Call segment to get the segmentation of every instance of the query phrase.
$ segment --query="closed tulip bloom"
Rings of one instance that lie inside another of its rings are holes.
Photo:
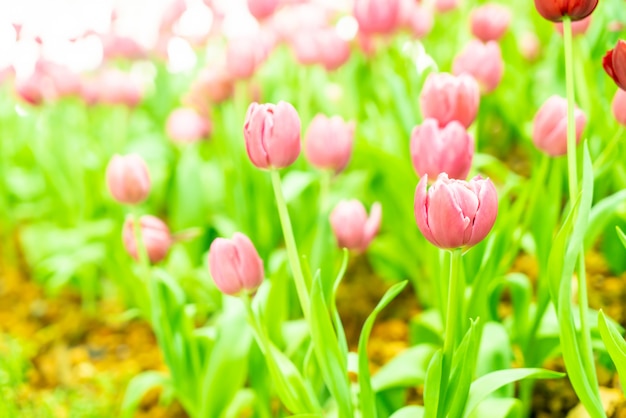
[[[554,157],[567,154],[567,99],[555,95],[548,98],[538,111],[534,118],[532,139],[536,147],[547,154]],[[586,117],[582,110],[576,108],[574,112],[576,129],[576,141],[579,142],[586,123]]]
[[[435,180],[439,174],[445,172],[450,178],[465,179],[470,171],[474,153],[474,141],[472,137],[460,123],[456,121],[451,122],[443,128],[440,128],[437,121],[433,119],[427,119],[420,125],[416,126],[413,130],[411,137],[410,149],[413,166],[417,174],[421,177],[426,175]]]
[[[603,59],[603,65],[606,72],[615,82],[620,89],[626,90],[626,40],[619,40],[615,47],[607,52]]]
[[[622,125],[626,127],[626,91],[618,88],[612,102],[612,112],[617,122]]]
[[[238,79],[249,79],[255,72],[262,59],[262,52],[256,42],[256,38],[250,37],[240,37],[229,40],[226,51],[226,66],[232,77]]]
[[[109,190],[114,199],[121,203],[128,204],[136,204],[140,203],[146,199],[150,191],[151,185],[150,177],[146,163],[139,155],[133,154],[123,156],[119,155],[114,155],[110,161],[106,169],[106,181]]]
[[[298,158],[300,151],[300,136],[301,124],[299,116],[295,108],[289,103],[282,101],[277,104],[259,104],[255,102],[250,105],[247,112],[244,127],[244,136],[248,155],[254,165],[261,169],[282,168],[289,166]]]
[[[245,291],[250,293],[256,290],[262,283],[264,279],[264,270],[263,263],[256,249],[253,244],[247,236],[241,233],[235,233],[232,239],[218,238],[213,241],[210,247],[208,256],[209,268],[212,277],[216,285],[221,292],[231,295],[235,295]]]
[[[277,8],[280,0],[247,0],[248,9],[253,16],[259,20],[264,19],[272,15]]]
[[[415,195],[414,210],[417,225],[426,239],[439,248],[448,249],[466,248],[475,245],[485,238],[492,228],[495,222],[498,210],[498,203],[497,192],[491,180],[477,176],[469,181],[449,179],[447,173],[442,173],[432,185],[427,190],[428,176],[422,177],[417,186]]]
[[[598,0],[535,0],[535,6],[540,15],[546,19],[555,22],[562,21],[565,16],[567,16],[573,21],[577,21],[583,19],[591,14],[598,4]]]
[[[503,5],[492,3],[488,3],[471,11],[471,31],[473,35],[484,42],[493,41],[498,41],[505,33],[509,26],[511,18],[511,13],[509,9]]]
[[[400,17],[401,7],[400,0],[356,0],[354,4],[354,16],[358,23],[360,31],[367,34],[388,34],[394,31],[398,26],[400,22]]]
[[[139,222],[141,233],[141,237],[145,247],[148,258],[152,264],[158,262],[165,258],[173,241],[168,226],[160,219],[150,215],[145,215],[140,217]],[[135,228],[133,218],[129,216],[125,221],[122,233],[123,243],[126,250],[135,260],[139,260],[138,252],[136,242]]]
[[[422,38],[429,34],[432,29],[434,22],[433,13],[429,8],[418,3],[415,3],[407,17],[408,21],[407,23],[413,34],[417,38]]]
[[[317,36],[317,40],[319,47],[319,63],[328,71],[333,71],[339,68],[349,60],[350,56],[350,46],[348,42],[340,37],[334,28],[329,28],[318,32]]]
[[[571,27],[572,25],[572,35],[577,36],[585,34],[590,25],[591,21],[591,14],[585,18],[581,20],[572,22]],[[555,22],[554,25],[557,31],[563,36],[563,22]]]
[[[374,203],[371,208],[369,218],[363,204],[357,200],[353,199],[340,201],[330,214],[330,223],[339,246],[350,250],[365,251],[374,237],[378,232],[380,226],[382,215],[382,208],[379,202]]]
[[[474,120],[477,114],[479,103],[479,85],[473,77],[466,74],[458,76],[454,76],[448,73],[431,73],[427,78],[420,94],[420,102],[422,113],[425,118],[433,118],[437,120],[442,127],[454,120],[459,121],[465,128],[469,127]]]
[[[318,113],[310,123],[306,136],[305,147],[305,155],[308,161],[314,166],[320,169],[330,169],[337,173],[343,170],[348,163],[352,154],[354,131],[354,122],[345,122],[340,116],[334,116],[330,118]]]
[[[483,92],[488,93],[493,91],[499,84],[502,78],[504,68],[504,64],[499,44],[495,41],[491,41],[484,43],[478,40],[471,40],[466,46],[455,58],[453,64],[453,74],[458,75],[465,73],[473,76],[480,85]]]
[[[179,108],[172,111],[168,117],[166,124],[166,130],[169,137],[177,143],[191,143],[208,137],[211,131],[211,125],[210,121],[191,108]]]

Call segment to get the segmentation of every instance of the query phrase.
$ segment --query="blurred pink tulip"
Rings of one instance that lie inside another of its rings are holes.
[[[553,95],[543,104],[534,117],[532,138],[535,145],[538,149],[549,155],[555,157],[567,154],[567,101],[565,98]],[[576,142],[579,142],[586,123],[586,117],[582,110],[577,108],[574,110],[576,129]]]
[[[270,16],[274,13],[277,8],[279,4],[279,0],[247,0],[247,5],[250,12],[256,19],[261,20],[266,18]]]
[[[488,3],[474,9],[471,13],[471,31],[473,35],[484,42],[493,41],[498,41],[504,34],[507,30],[509,26],[511,18],[511,13],[509,8],[503,5],[494,3]]]
[[[435,0],[435,7],[436,11],[440,13],[444,13],[452,11],[458,8],[460,0]]]
[[[210,273],[216,285],[221,292],[231,295],[236,295],[242,292],[252,293],[261,285],[264,279],[264,270],[263,263],[259,256],[257,251],[253,244],[247,236],[241,233],[235,233],[232,239],[216,238],[210,246],[208,258]]]
[[[626,127],[626,91],[618,88],[614,96],[612,103],[612,111],[613,115],[618,123]]]
[[[281,101],[277,104],[259,104],[255,102],[250,105],[247,112],[244,127],[244,135],[247,152],[252,163],[259,168],[265,169],[274,168],[283,168],[289,166],[298,158],[300,151],[301,122],[296,109],[289,103]]]
[[[400,0],[355,0],[354,5],[354,16],[358,23],[360,31],[366,34],[390,34],[396,29],[400,23],[401,13]]]
[[[473,76],[480,85],[481,89],[484,93],[490,93],[498,86],[502,78],[504,69],[504,64],[499,44],[493,40],[486,43],[474,39],[470,41],[460,53],[455,58],[453,64],[453,74],[458,75],[465,73]]]
[[[207,118],[202,116],[192,108],[179,108],[172,111],[167,119],[166,130],[169,137],[177,143],[190,143],[209,137],[211,130],[211,123]]]
[[[465,179],[471,168],[474,152],[474,139],[458,121],[452,121],[443,128],[440,128],[437,121],[433,119],[426,119],[423,123],[414,128],[411,137],[410,148],[413,166],[417,174],[421,177],[427,175],[432,179],[436,179],[439,174],[445,172],[450,178]]]
[[[114,199],[123,204],[137,204],[142,202],[148,197],[151,186],[150,178],[147,166],[143,158],[135,154],[124,155],[114,155],[108,164],[106,170],[106,181],[109,190]]]
[[[433,12],[428,8],[418,3],[415,3],[408,17],[408,25],[413,34],[416,38],[422,38],[429,34],[432,29],[434,22]]]
[[[337,240],[339,246],[350,250],[365,251],[378,232],[380,226],[382,214],[382,208],[379,202],[374,203],[371,208],[369,218],[363,204],[357,200],[353,199],[340,201],[330,214],[330,223]]]
[[[147,51],[132,38],[122,36],[112,33],[99,36],[103,45],[103,55],[105,59],[109,59],[122,58],[131,60],[147,58]]]
[[[218,64],[207,67],[199,72],[192,84],[189,91],[188,96],[189,101],[200,111],[204,111],[207,107],[207,102],[217,104],[229,99],[232,95],[234,90],[234,80],[225,65]]]
[[[140,84],[127,73],[117,70],[108,69],[99,75],[97,82],[98,89],[97,102],[109,105],[124,105],[130,107],[134,107],[141,101],[143,93]]]
[[[327,71],[334,71],[346,62],[347,62],[350,56],[350,47],[347,41],[340,38],[334,28],[325,28],[316,30],[304,31],[293,36],[290,41],[291,47],[298,62],[303,65],[307,65],[320,64],[325,67]]]
[[[539,39],[535,33],[531,32],[525,32],[521,37],[519,41],[519,47],[520,53],[524,59],[531,62],[536,60],[540,56],[541,50],[541,43]]]
[[[484,239],[493,227],[497,216],[498,208],[498,200],[496,188],[490,180],[477,176],[469,181],[449,179],[447,173],[442,173],[432,185],[427,190],[428,176],[421,177],[416,189],[414,211],[417,225],[426,239],[437,247],[444,249],[466,248],[475,245]]]
[[[354,122],[346,122],[339,116],[329,117],[319,114],[314,117],[309,126],[306,134],[305,149],[305,155],[308,161],[314,166],[320,169],[330,169],[337,173],[343,170],[348,163],[352,154],[354,133]]]
[[[291,43],[292,39],[298,34],[317,30],[329,27],[330,17],[328,10],[316,2],[314,3],[304,3],[280,8],[274,15],[270,21],[268,26],[272,29],[280,41]]]
[[[141,233],[141,238],[143,242],[150,262],[157,263],[165,258],[173,241],[168,226],[160,219],[150,215],[145,215],[140,217],[139,221]],[[136,260],[139,260],[134,224],[133,217],[127,217],[123,226],[122,236],[124,246],[128,254]]]
[[[580,20],[572,22],[572,35],[575,36],[584,35],[589,27],[591,23],[591,19],[592,15],[590,15]],[[563,36],[563,22],[555,22],[554,25],[557,31]]]
[[[464,74],[458,76],[454,76],[448,73],[430,73],[425,82],[420,95],[420,105],[424,118],[432,118],[436,119],[441,127],[454,120],[459,121],[465,128],[469,127],[477,115],[480,97],[479,86],[475,79],[471,76]]]
[[[226,54],[226,64],[229,72],[233,78],[240,79],[247,79],[252,76],[263,59],[264,51],[260,48],[257,37],[247,36],[231,39],[228,43]]]

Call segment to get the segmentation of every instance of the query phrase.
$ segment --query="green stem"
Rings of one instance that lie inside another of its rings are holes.
[[[593,172],[597,173],[601,170],[607,159],[613,156],[615,148],[621,143],[622,138],[621,138],[624,134],[624,128],[621,124],[615,134],[608,143],[609,144],[605,147],[596,160],[593,165]]]
[[[446,406],[441,404],[445,399],[448,388],[447,388],[451,370],[453,354],[456,349],[462,334],[462,326],[464,291],[464,285],[461,281],[461,276],[459,273],[462,253],[462,249],[453,249],[449,257],[450,261],[449,265],[448,296],[447,311],[445,323],[445,334],[443,347],[442,370],[438,411],[446,411]]]
[[[300,260],[293,232],[286,202],[284,198],[279,171],[273,168],[270,172],[280,220],[283,231],[287,253],[300,303],[305,318],[309,323],[310,306],[309,291],[310,285],[306,280],[302,271]]]

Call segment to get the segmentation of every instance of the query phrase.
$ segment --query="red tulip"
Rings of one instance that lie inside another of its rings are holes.
[[[538,12],[546,19],[555,22],[562,21],[565,16],[569,17],[573,21],[581,20],[590,15],[594,10],[598,4],[598,0],[535,0],[535,5]]]
[[[611,76],[621,90],[626,90],[626,40],[619,40],[615,47],[607,52],[603,60],[603,65],[605,70],[610,77]]]

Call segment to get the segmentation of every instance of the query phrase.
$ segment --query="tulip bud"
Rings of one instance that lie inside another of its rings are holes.
[[[329,169],[333,170],[337,173],[343,170],[349,161],[352,153],[354,132],[354,122],[345,122],[340,116],[334,116],[329,118],[319,113],[311,122],[306,135],[305,148],[305,156],[312,165],[320,169]]]
[[[266,18],[272,15],[277,8],[279,1],[277,0],[247,0],[248,8],[250,12],[256,19],[261,20]]]
[[[421,177],[427,175],[435,180],[439,174],[445,172],[450,178],[465,179],[470,171],[474,152],[474,142],[472,137],[460,123],[456,121],[451,122],[441,129],[435,119],[426,119],[422,124],[415,127],[411,136],[410,148],[413,166],[417,174]]]
[[[243,291],[252,292],[258,288],[264,280],[264,270],[263,263],[258,254],[253,244],[247,236],[241,233],[235,233],[232,239],[216,238],[212,243],[209,250],[208,260],[210,273],[216,285],[220,291],[226,294],[233,295],[239,294]]]
[[[540,15],[546,19],[555,22],[562,21],[565,16],[567,16],[573,21],[577,21],[583,19],[591,14],[598,4],[598,0],[535,0],[535,6]]]
[[[431,73],[427,78],[422,89],[420,96],[420,102],[422,113],[425,118],[433,118],[437,120],[442,127],[454,120],[459,121],[465,128],[469,127],[474,120],[478,111],[479,99],[479,86],[475,79],[471,76],[464,74],[456,77],[447,73]]]
[[[190,108],[178,108],[171,112],[166,123],[166,130],[169,137],[177,143],[190,143],[209,137],[211,130],[211,124],[209,120],[199,114],[194,110]]]
[[[422,38],[426,36],[432,29],[434,22],[432,11],[428,8],[418,3],[415,3],[408,17],[408,25],[411,30],[413,34],[416,38]]]
[[[295,108],[289,103],[282,101],[277,104],[259,104],[255,102],[250,105],[247,112],[244,127],[244,136],[248,155],[254,165],[261,169],[276,168],[283,168],[289,166],[298,158],[300,151],[300,136],[301,124],[299,116]]]
[[[366,34],[389,34],[397,28],[400,22],[400,15],[401,7],[400,0],[356,0],[354,4],[354,16],[358,23],[360,31]]]
[[[254,74],[263,57],[263,52],[258,46],[253,37],[239,37],[233,39],[228,42],[226,53],[226,63],[228,70],[233,78],[240,79],[248,79]]]
[[[494,41],[490,41],[486,44],[476,40],[471,40],[461,52],[455,58],[453,64],[453,73],[456,75],[466,73],[474,77],[480,85],[482,90],[486,93],[492,92],[498,85],[502,78],[504,65],[499,44]]]
[[[165,258],[173,241],[168,227],[161,219],[149,215],[145,215],[140,217],[139,221],[141,233],[141,237],[149,259],[151,263],[159,262]],[[139,260],[136,242],[135,229],[135,220],[131,217],[127,217],[123,226],[122,235],[124,246],[126,250],[135,260]]]
[[[606,53],[603,59],[603,65],[606,72],[615,82],[620,89],[626,90],[626,40],[619,40],[614,48]]]
[[[110,161],[106,169],[106,179],[108,188],[114,199],[121,203],[128,204],[136,204],[140,203],[146,199],[150,191],[151,183],[147,166],[143,159],[139,155],[131,154],[126,156],[114,155]]]
[[[442,173],[427,191],[428,176],[421,177],[416,189],[414,211],[417,225],[426,239],[439,248],[446,249],[466,248],[475,245],[485,238],[495,223],[498,209],[498,203],[497,192],[491,180],[482,178],[478,175],[469,181],[449,179],[447,173]]]
[[[547,154],[554,157],[567,154],[567,99],[554,95],[547,99],[535,116],[533,123],[533,133],[532,138],[536,147]],[[574,112],[576,129],[576,141],[579,142],[586,123],[586,117],[582,110],[576,108]]]
[[[489,3],[474,9],[471,13],[471,31],[473,35],[484,42],[493,41],[498,41],[505,33],[509,26],[511,18],[511,13],[509,9],[502,5],[494,3]]]
[[[330,214],[330,223],[337,240],[339,246],[350,250],[365,251],[374,237],[378,232],[380,226],[382,214],[382,206],[377,202],[372,205],[369,217],[367,216],[366,209],[360,201],[352,199],[340,201]]]
[[[612,102],[612,112],[617,122],[622,125],[626,127],[626,91],[618,88]]]
[[[583,35],[587,30],[591,22],[591,14],[585,18],[578,21],[574,21],[571,25],[572,31],[573,36]],[[554,25],[557,31],[563,36],[563,22],[555,22]]]

